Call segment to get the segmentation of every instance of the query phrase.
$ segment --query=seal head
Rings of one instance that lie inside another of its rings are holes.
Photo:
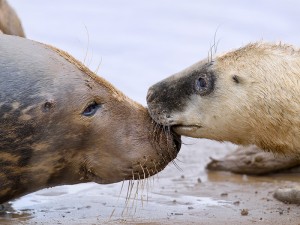
[[[92,181],[103,184],[116,182],[131,179],[142,179],[161,171],[167,164],[175,158],[180,148],[180,137],[170,131],[168,132],[152,120],[147,111],[144,107],[128,98],[104,79],[97,76],[67,53],[56,48],[22,38],[5,35],[0,35],[0,60],[1,64],[0,87],[0,163],[1,167],[0,176],[0,203],[33,191],[46,187]]]
[[[147,99],[149,111],[155,121],[166,126],[175,126],[174,130],[182,135],[200,138],[206,138],[221,141],[228,141],[243,145],[254,144],[265,150],[286,154],[294,153],[299,154],[300,148],[300,87],[299,83],[300,77],[300,52],[289,45],[262,43],[255,43],[216,57],[210,61],[204,60],[154,85],[149,89]]]

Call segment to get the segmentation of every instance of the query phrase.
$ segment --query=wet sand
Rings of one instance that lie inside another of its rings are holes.
[[[127,182],[108,185],[100,185],[92,183],[69,186],[62,186],[43,190],[26,196],[11,203],[15,213],[2,213],[0,224],[128,224],[274,224],[300,224],[300,206],[285,204],[278,201],[272,197],[273,193],[277,188],[292,186],[300,182],[299,173],[289,174],[280,173],[267,176],[254,176],[238,175],[225,172],[208,172],[204,168],[210,157],[221,157],[236,147],[230,144],[223,144],[206,140],[184,139],[185,143],[176,161],[180,169],[171,163],[165,170],[152,178],[143,181]],[[131,193],[129,198],[126,193]]]

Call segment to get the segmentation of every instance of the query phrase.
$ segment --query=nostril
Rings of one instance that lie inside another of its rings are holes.
[[[153,96],[155,96],[154,93],[153,89],[150,88],[148,91],[146,99],[148,103],[153,101],[155,97]]]

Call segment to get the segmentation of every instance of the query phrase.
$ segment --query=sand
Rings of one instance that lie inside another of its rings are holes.
[[[238,175],[227,172],[208,172],[204,168],[210,157],[220,157],[236,147],[230,144],[221,144],[212,141],[189,139],[184,138],[185,143],[176,161],[180,169],[171,163],[164,171],[155,176],[144,181],[134,182],[129,201],[126,201],[127,189],[131,190],[131,182],[120,183],[107,185],[100,185],[92,183],[69,186],[61,186],[42,190],[24,197],[11,203],[16,212],[11,213],[2,213],[0,224],[274,224],[300,224],[300,206],[280,202],[273,198],[273,193],[277,188],[292,186],[300,182],[299,173],[289,174],[280,173],[266,176],[254,176]],[[135,190],[138,184],[138,191]]]

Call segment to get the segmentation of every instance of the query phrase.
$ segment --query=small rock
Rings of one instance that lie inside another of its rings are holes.
[[[228,193],[221,193],[221,197],[227,197],[228,195]]]
[[[247,216],[249,214],[249,210],[247,209],[242,209],[241,212],[242,217],[243,216]]]
[[[236,206],[240,205],[240,201],[235,201],[233,204]]]
[[[283,215],[284,210],[280,208],[278,208],[278,211],[280,215]]]

